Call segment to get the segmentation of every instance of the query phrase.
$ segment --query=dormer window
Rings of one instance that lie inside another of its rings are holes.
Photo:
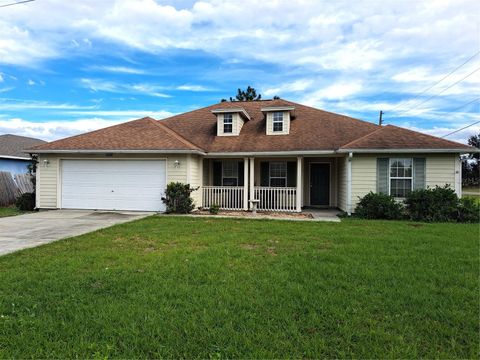
[[[233,131],[233,114],[231,113],[226,113],[224,114],[223,123],[223,133],[227,134],[228,133],[232,133]]]
[[[273,131],[276,132],[283,132],[284,126],[283,120],[284,114],[283,112],[273,112]]]

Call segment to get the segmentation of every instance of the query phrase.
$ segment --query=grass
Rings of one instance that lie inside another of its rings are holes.
[[[2,217],[13,216],[18,215],[23,213],[14,207],[0,207],[0,218]]]
[[[347,220],[337,223],[162,217],[155,216],[74,238],[0,257],[0,358],[156,358],[160,357],[247,358],[479,358],[479,227],[474,224],[425,224],[406,222]]]

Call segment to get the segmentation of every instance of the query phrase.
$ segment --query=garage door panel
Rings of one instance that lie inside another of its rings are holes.
[[[166,165],[164,160],[62,160],[62,208],[116,210],[164,211],[165,207],[161,200],[166,187]]]

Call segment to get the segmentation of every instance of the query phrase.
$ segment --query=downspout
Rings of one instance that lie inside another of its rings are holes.
[[[348,155],[347,164],[347,212],[348,216],[351,216],[352,212],[352,162],[353,154],[351,151]]]

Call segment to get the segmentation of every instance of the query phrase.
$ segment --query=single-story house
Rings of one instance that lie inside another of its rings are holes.
[[[145,118],[37,146],[29,151],[39,155],[36,204],[39,209],[71,208],[76,209],[165,210],[161,200],[167,183],[176,181],[190,184],[199,189],[192,193],[196,207],[208,207],[215,204],[225,209],[248,209],[255,205],[261,210],[300,212],[303,207],[336,207],[350,214],[354,210],[359,198],[371,191],[387,193],[402,199],[412,190],[431,186],[448,184],[461,196],[461,154],[473,150],[469,146],[391,125],[384,126],[317,109],[281,99],[241,102],[223,102],[161,120]]]
[[[47,142],[39,139],[9,134],[0,135],[0,136],[0,172],[8,172],[14,175],[28,173],[28,167],[31,163],[31,157],[29,153],[24,150]]]

